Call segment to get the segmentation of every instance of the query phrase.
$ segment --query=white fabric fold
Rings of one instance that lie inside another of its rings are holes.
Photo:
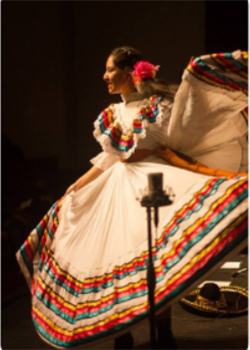
[[[232,91],[209,84],[205,81],[198,79],[187,69],[183,72],[182,82],[175,96],[168,132],[168,137],[169,147],[203,162],[210,167],[236,171],[242,166],[241,159],[245,157],[244,152],[248,127],[246,122],[241,113],[248,105],[248,96],[241,91]],[[201,56],[201,60],[206,63],[210,69],[217,72],[219,69],[211,59],[210,55]],[[222,71],[220,68],[220,73],[227,78],[232,78],[232,72]],[[248,80],[234,74],[234,80],[238,80],[246,83]],[[242,51],[237,51],[231,54],[235,59],[239,57]]]
[[[90,160],[91,164],[96,165],[94,166],[104,171],[106,170],[120,160],[119,156],[110,154],[103,151],[104,152],[99,153],[97,156],[91,159]]]

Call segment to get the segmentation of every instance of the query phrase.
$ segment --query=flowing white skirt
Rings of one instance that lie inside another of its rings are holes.
[[[155,302],[157,312],[169,306],[199,281],[233,251],[245,243],[247,235],[247,177],[218,178],[199,174],[171,166],[159,160],[133,163],[117,163],[107,170],[99,177],[87,186],[55,203],[46,216],[32,232],[16,255],[32,291],[32,318],[39,335],[53,346],[61,348],[82,345],[112,335],[116,335],[146,318],[148,314],[147,269],[148,255],[147,222],[146,208],[142,207],[138,198],[147,185],[147,177],[148,173],[163,172],[164,187],[172,187],[175,197],[172,204],[159,209],[159,219],[158,231],[152,229],[153,241],[153,256],[156,275]]]

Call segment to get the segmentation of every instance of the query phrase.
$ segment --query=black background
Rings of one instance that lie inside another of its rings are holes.
[[[89,169],[89,159],[99,152],[100,148],[92,136],[93,123],[100,111],[110,103],[119,101],[120,96],[109,96],[102,80],[106,59],[112,49],[125,44],[137,47],[144,53],[144,58],[155,64],[161,64],[160,76],[172,82],[179,83],[181,75],[191,56],[198,56],[206,53],[232,51],[239,49],[247,50],[248,1],[71,1],[38,1],[3,1],[2,6],[2,130],[9,140],[20,147],[26,158],[41,160],[47,157],[53,157],[59,168],[63,170],[69,169],[83,171]]]
[[[120,96],[110,96],[102,79],[107,57],[113,48],[124,44],[138,47],[144,54],[144,59],[161,65],[159,76],[176,83],[180,82],[182,72],[192,56],[199,56],[207,53],[233,51],[238,49],[247,50],[248,38],[248,1],[70,1],[2,1],[2,7],[2,180],[2,228],[1,232],[2,244],[2,295],[3,305],[8,305],[13,292],[21,293],[18,288],[26,283],[19,271],[15,256],[17,250],[54,202],[64,194],[66,188],[78,177],[90,167],[89,159],[102,150],[93,137],[93,123],[100,111],[112,102],[119,101]]]

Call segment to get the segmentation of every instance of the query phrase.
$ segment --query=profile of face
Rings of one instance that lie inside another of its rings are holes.
[[[131,76],[128,72],[121,69],[115,65],[113,56],[111,55],[110,55],[107,60],[106,65],[106,70],[104,75],[103,78],[107,85],[109,93],[112,94],[122,94],[127,93],[134,90],[135,89],[132,80]]]

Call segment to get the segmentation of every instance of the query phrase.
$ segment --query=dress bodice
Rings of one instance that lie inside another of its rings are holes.
[[[130,157],[134,152],[136,148],[141,149],[154,149],[161,145],[167,145],[168,128],[172,106],[173,102],[159,95],[154,95],[149,98],[145,98],[141,95],[137,93],[131,93],[126,99],[119,103],[111,105],[102,112],[94,124],[95,128],[94,135],[96,139],[100,144],[103,150],[99,155],[91,160],[91,163],[104,170],[108,167],[116,162],[121,158],[126,159]]]
[[[161,145],[167,145],[167,136],[171,110],[172,102],[164,99],[160,104],[159,108],[162,108],[159,112],[158,119],[154,122],[147,125],[143,137],[139,139],[137,145],[137,149],[154,149]],[[137,118],[138,111],[142,108],[148,103],[147,99],[142,99],[144,100],[134,101],[127,104],[123,102],[116,105],[116,111],[118,119],[123,124],[123,128],[127,133],[131,130],[133,125],[133,121]]]

